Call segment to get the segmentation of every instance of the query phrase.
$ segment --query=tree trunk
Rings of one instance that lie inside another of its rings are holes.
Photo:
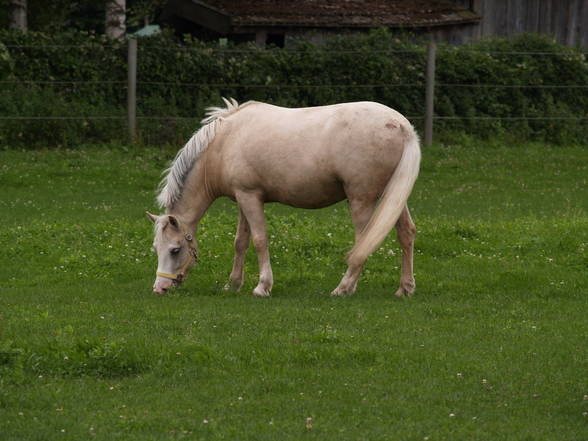
[[[126,30],[126,0],[106,0],[106,11],[105,32],[107,36],[113,39],[119,39],[124,37]]]
[[[27,0],[10,0],[11,18],[9,27],[12,29],[17,29],[23,31],[23,32],[27,31]]]

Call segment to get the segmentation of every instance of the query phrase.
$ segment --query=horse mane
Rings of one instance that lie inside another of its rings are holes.
[[[157,197],[157,201],[161,208],[170,210],[176,202],[180,199],[186,179],[195,164],[206,149],[212,142],[223,119],[231,115],[252,102],[252,100],[240,105],[234,98],[229,99],[222,98],[227,107],[210,107],[206,109],[205,118],[201,121],[202,127],[197,131],[177,154],[170,167],[163,172],[165,175],[160,184],[160,192]]]

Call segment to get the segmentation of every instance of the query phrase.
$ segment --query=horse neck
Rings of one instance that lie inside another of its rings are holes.
[[[189,179],[187,184],[184,188],[178,201],[168,210],[168,214],[172,214],[177,217],[188,227],[190,231],[194,231],[202,218],[214,200],[207,188],[205,184],[205,177],[203,173],[198,173],[195,180]]]

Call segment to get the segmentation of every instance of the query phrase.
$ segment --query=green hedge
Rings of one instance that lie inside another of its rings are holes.
[[[181,43],[168,33],[140,39],[138,61],[138,116],[142,141],[150,144],[180,142],[196,129],[206,107],[221,104],[220,96],[233,97],[240,101],[252,99],[288,106],[310,106],[349,101],[370,100],[386,104],[409,116],[419,128],[424,110],[425,46],[408,37],[399,38],[384,29],[360,35],[336,37],[319,47],[303,41],[285,50],[277,48],[259,49],[252,45],[238,46],[207,43],[187,38]],[[483,137],[509,136],[517,140],[588,143],[588,122],[580,120],[473,120],[466,117],[588,117],[588,88],[529,88],[530,85],[588,85],[588,64],[581,50],[558,45],[549,38],[535,35],[525,35],[512,39],[493,39],[462,46],[439,45],[437,62],[436,115],[460,119],[439,119],[435,124],[437,139],[467,133]],[[0,144],[30,147],[126,140],[126,43],[113,42],[100,35],[80,32],[51,35],[29,32],[0,31],[0,116],[54,116],[58,117],[107,116],[119,119],[0,120]],[[508,87],[464,87],[468,85],[504,85]],[[160,116],[186,119],[145,119]],[[28,83],[57,81],[61,83]]]

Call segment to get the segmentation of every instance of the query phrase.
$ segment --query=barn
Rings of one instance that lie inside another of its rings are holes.
[[[201,39],[210,40],[226,38],[236,42],[254,41],[261,46],[268,44],[284,47],[301,38],[319,44],[332,35],[366,31],[374,28],[385,27],[398,32],[409,31],[417,35],[432,35],[435,40],[456,44],[460,44],[488,36],[507,36],[531,32],[551,35],[560,43],[571,46],[588,44],[588,0],[569,0],[565,2],[554,0],[384,0],[301,0],[294,2],[287,0],[267,0],[243,2],[238,0],[170,0],[165,6],[161,18],[162,22],[172,26],[180,34],[191,34]]]

